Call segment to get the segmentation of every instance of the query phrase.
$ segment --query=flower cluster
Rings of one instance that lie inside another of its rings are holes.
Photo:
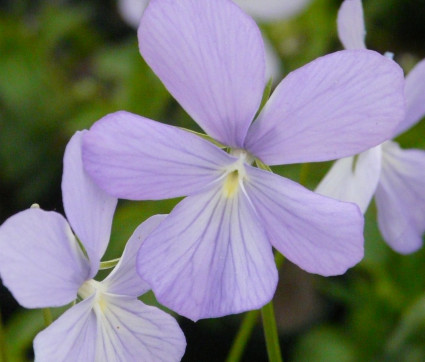
[[[162,305],[194,321],[261,308],[273,298],[278,280],[273,248],[305,271],[325,276],[340,275],[363,259],[363,215],[375,191],[380,228],[386,241],[397,251],[405,253],[419,249],[425,226],[425,152],[417,150],[403,151],[391,139],[416,123],[424,115],[425,63],[421,62],[405,80],[401,69],[392,59],[365,48],[361,0],[345,0],[338,15],[338,32],[346,50],[323,56],[287,75],[264,104],[262,100],[267,81],[264,43],[256,23],[230,0],[150,0],[137,30],[141,55],[173,96],[208,136],[161,123],[123,111],[107,115],[93,125],[89,131],[77,132],[70,141],[65,152],[62,188],[64,208],[68,221],[58,213],[32,208],[10,217],[0,228],[0,276],[20,304],[29,308],[47,308],[78,302],[37,336],[34,342],[36,360],[44,361],[179,361],[187,344],[177,322],[169,315],[136,299],[151,288]],[[95,279],[108,244],[117,198],[136,200],[160,200],[185,196],[169,215],[156,215],[142,223],[131,236],[117,265],[102,282]],[[315,193],[288,179],[271,172],[268,166],[337,160]],[[244,3],[255,13],[255,0]],[[289,2],[288,14],[299,10]],[[266,19],[266,12],[258,11],[258,17]]]

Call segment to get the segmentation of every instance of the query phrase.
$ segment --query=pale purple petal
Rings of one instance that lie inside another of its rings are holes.
[[[120,198],[140,200],[173,198],[187,195],[197,192],[221,176],[223,172],[223,167],[234,162],[234,158],[211,143],[192,133],[129,113],[121,111],[106,116],[96,123],[84,137],[83,158],[85,169],[99,186],[110,194]]]
[[[76,298],[79,287],[89,277],[89,263],[83,255],[67,222],[60,214],[53,212],[47,212],[36,208],[32,208],[19,213],[7,219],[0,228],[0,273],[3,283],[11,292],[17,301],[26,308],[41,308],[51,306],[63,306]]]
[[[118,9],[121,16],[129,25],[135,28],[139,26],[142,15],[144,10],[148,4],[150,0],[118,0]]]
[[[312,0],[235,0],[236,5],[237,4],[245,11],[256,19],[266,22],[275,20],[286,19],[290,17],[295,15],[305,8]]]
[[[232,197],[226,198],[220,185],[207,192],[188,197],[178,204],[171,213],[145,241],[138,254],[137,267],[140,274],[151,286],[159,302],[178,313],[195,321],[202,318],[212,318],[259,308],[271,300],[275,291],[277,280],[277,273],[270,243],[262,226],[255,212],[241,189]]]
[[[210,135],[219,141],[231,147],[241,147],[248,128],[260,104],[265,83],[265,66],[263,41],[259,30],[254,21],[244,13],[230,0],[201,1],[197,0],[152,0],[144,13],[138,33],[141,54],[170,92],[195,121]]]
[[[62,362],[89,361],[100,361],[95,358],[95,353],[97,333],[97,326],[95,313],[92,309],[94,296],[73,306],[47,328],[37,335],[33,343],[36,362],[47,362],[58,361]]]
[[[274,174],[255,168],[250,167],[247,171],[249,179],[246,183],[246,190],[260,217],[274,247],[282,253],[286,258],[306,271],[326,276],[343,274],[346,270],[359,262],[363,256],[363,217],[358,207],[354,204],[341,202],[316,194],[289,180]]]
[[[315,190],[319,194],[337,199],[343,201],[356,203],[364,214],[376,190],[379,180],[381,172],[381,157],[382,159],[381,145],[353,157],[337,160]]]
[[[128,296],[138,297],[152,288],[144,281],[140,277],[136,271],[136,255],[142,243],[146,238],[164,219],[167,215],[156,215],[151,217],[137,227],[127,243],[122,256],[118,264],[107,278],[102,282],[109,293]]]
[[[71,226],[85,248],[87,252],[91,266],[91,270],[90,279],[98,272],[99,264],[109,242],[113,217],[117,203],[117,199],[107,194],[97,186],[95,184],[84,170],[82,160],[82,143],[83,135],[89,131],[82,131],[75,134],[69,142],[66,148],[64,158],[64,166],[62,182],[62,191],[64,207],[66,215]]]
[[[246,142],[246,148],[265,163],[269,165],[331,160],[353,155],[377,145],[390,138],[396,126],[404,118],[404,81],[402,69],[393,61],[372,51],[366,50],[345,50],[322,57],[291,73],[280,83],[256,121],[251,125]]]
[[[406,117],[399,125],[394,135],[399,135],[413,126],[425,116],[425,60],[422,60],[411,70],[406,78],[405,90],[406,104]]]
[[[186,343],[184,335],[175,319],[157,308],[145,305],[141,302],[133,298],[105,295],[104,305],[100,308],[95,308],[98,319],[99,338],[96,347],[96,361],[115,362],[115,361],[166,362],[180,361],[185,351]]]
[[[396,251],[403,254],[407,254],[418,250],[422,245],[422,235],[425,230],[425,152],[420,150],[402,150],[395,142],[388,142],[383,145],[383,169],[381,179],[376,194],[376,201],[378,213],[378,219],[379,227],[385,241]]]
[[[342,4],[339,10],[337,20],[338,35],[342,43],[346,49],[362,49],[366,48],[365,43],[365,39],[366,31],[364,21],[363,9],[361,0],[345,0]]]

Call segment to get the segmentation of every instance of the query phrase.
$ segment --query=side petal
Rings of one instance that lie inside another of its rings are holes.
[[[94,124],[90,131],[84,135],[83,144],[83,160],[86,171],[100,187],[110,194],[120,198],[138,200],[165,199],[184,196],[198,191],[221,176],[223,167],[233,163],[235,159],[211,143],[192,133],[129,113],[121,111],[106,116]]]
[[[212,318],[259,308],[272,299],[277,283],[277,273],[270,243],[262,226],[247,198],[240,189],[231,199],[224,197],[221,186],[204,193],[188,197],[178,204],[170,214],[146,240],[139,251],[137,262],[138,272],[151,286],[159,302],[178,313],[195,321],[204,318]]]
[[[246,189],[266,229],[273,246],[292,262],[308,272],[328,276],[343,274],[346,270],[359,262],[363,256],[363,217],[358,207],[354,204],[341,202],[316,194],[289,180],[274,174],[251,167],[248,170],[249,180],[246,184]]]
[[[419,249],[422,245],[422,235],[425,230],[425,152],[418,150],[402,150],[395,142],[386,142],[383,147],[383,169],[381,179],[376,194],[376,201],[378,213],[378,222],[380,230],[385,241],[396,251],[403,254],[411,253]]]
[[[409,73],[406,78],[405,88],[406,106],[406,117],[399,125],[394,135],[398,135],[412,127],[425,116],[425,58],[415,66]]]
[[[6,220],[0,228],[0,273],[3,283],[11,292],[17,301],[26,308],[40,308],[52,306],[63,306],[76,298],[79,287],[89,277],[89,263],[80,250],[67,222],[60,214],[53,212],[48,212],[38,209],[28,209],[13,216]]]
[[[342,4],[338,12],[337,23],[338,34],[341,42],[346,49],[365,49],[365,39],[366,31],[364,21],[363,9],[361,0],[345,0]]]
[[[136,271],[136,256],[139,249],[143,242],[150,233],[165,219],[166,215],[156,215],[151,217],[137,227],[127,243],[122,256],[118,264],[103,282],[108,293],[127,296],[131,296],[137,298],[152,288],[147,283],[141,279]]]
[[[186,346],[184,335],[175,319],[157,308],[145,305],[136,299],[124,297],[105,295],[105,306],[95,308],[98,320],[98,339],[96,347],[96,361],[114,362],[119,361],[136,361],[145,362],[158,361],[167,362],[180,361],[184,354]]]
[[[318,186],[315,191],[319,194],[347,202],[354,202],[359,206],[362,213],[365,213],[376,190],[379,181],[381,170],[381,157],[382,159],[381,145],[355,156],[337,160]]]
[[[196,122],[210,135],[219,141],[231,147],[241,147],[248,128],[260,104],[265,84],[265,66],[263,41],[259,30],[254,21],[240,10],[232,1],[226,0],[205,1],[201,3],[197,0],[152,0],[145,11],[138,32],[140,52],[146,61],[170,92]]]
[[[255,0],[235,0],[235,3],[239,5],[243,10],[252,16],[256,19],[266,22],[289,18],[295,15],[304,9],[312,0],[261,0],[263,1]]]
[[[63,362],[86,361],[95,361],[95,352],[97,336],[97,327],[96,316],[92,308],[94,300],[93,296],[73,306],[47,328],[38,334],[33,342],[35,358],[35,362],[46,362],[59,361]]]
[[[395,62],[375,52],[367,50],[345,50],[322,57],[291,73],[279,84],[261,113],[250,129],[246,141],[246,148],[265,163],[270,165],[331,160],[353,155],[377,145],[390,138],[396,126],[404,118],[404,80],[402,70]]]
[[[65,213],[72,228],[84,246],[87,252],[91,266],[91,273],[89,277],[91,278],[98,272],[99,264],[109,242],[113,217],[117,203],[117,199],[107,194],[102,190],[92,181],[84,170],[82,160],[82,137],[89,131],[82,131],[75,134],[69,142],[66,148],[64,158],[64,166],[62,182],[62,190]]]

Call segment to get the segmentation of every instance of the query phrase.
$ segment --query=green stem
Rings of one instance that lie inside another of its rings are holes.
[[[46,328],[47,327],[53,322],[53,320],[50,308],[43,308],[43,315]]]
[[[243,320],[235,339],[233,343],[230,351],[226,360],[226,362],[239,362],[241,359],[246,346],[252,333],[252,331],[258,319],[261,310],[254,310],[246,313]]]
[[[5,334],[2,320],[2,316],[0,312],[0,361],[2,362],[6,362],[8,361],[8,357],[7,353],[6,348]]]
[[[117,258],[108,261],[104,261],[100,263],[100,265],[99,270],[103,270],[108,269],[115,267],[118,263],[120,259],[121,258]]]
[[[283,362],[280,349],[278,332],[274,313],[273,300],[268,303],[261,309],[263,324],[263,326],[265,337],[268,357],[270,362]]]

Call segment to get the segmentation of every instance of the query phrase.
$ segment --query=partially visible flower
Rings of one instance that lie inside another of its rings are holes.
[[[388,245],[396,251],[404,254],[414,252],[422,246],[422,235],[425,230],[425,151],[411,150],[404,151],[394,142],[389,141],[360,154],[336,161],[335,163],[316,189],[318,193],[338,199],[357,203],[364,214],[374,194],[377,206],[379,227],[384,238]],[[425,60],[421,60],[406,78],[405,89],[406,104],[407,108],[405,117],[395,130],[392,137],[396,137],[420,121],[425,114]],[[345,0],[338,13],[338,33],[341,41],[346,49],[360,49],[365,48],[364,38],[366,33],[364,25],[362,4],[360,0]]]
[[[273,165],[329,160],[355,154],[386,140],[404,115],[403,74],[398,65],[375,52],[364,50],[343,51],[322,57],[291,73],[280,83],[255,121],[266,82],[263,41],[254,21],[229,0],[152,0],[145,12],[139,28],[139,44],[142,55],[170,92],[208,134],[231,149],[230,154],[192,133],[125,112],[111,114],[98,121],[84,137],[83,156],[85,168],[99,186],[114,196],[130,199],[160,199],[187,196],[145,241],[139,253],[137,266],[142,278],[149,282],[161,303],[193,320],[224,315],[261,307],[273,297],[277,282],[272,245],[288,259],[307,271],[327,276],[341,274],[363,258],[363,218],[357,206],[318,195],[289,180],[253,166],[254,160]]]
[[[32,208],[10,217],[0,228],[0,274],[3,282],[22,306],[29,308],[40,308],[62,306],[74,301],[79,296],[82,300],[67,311],[47,328],[36,336],[34,343],[35,361],[112,361],[179,361],[184,353],[186,342],[183,334],[174,318],[156,308],[145,305],[136,298],[151,288],[137,274],[135,269],[136,253],[145,237],[162,221],[163,216],[155,216],[140,225],[128,242],[121,259],[109,276],[101,282],[92,279],[98,272],[101,258],[108,244],[113,216],[117,201],[96,187],[83,171],[81,157],[81,143],[84,132],[77,132],[70,141],[64,155],[64,171],[62,185],[64,207],[70,224],[58,213],[44,211],[38,208]],[[84,247],[89,259],[83,253],[72,231],[71,226]]]

